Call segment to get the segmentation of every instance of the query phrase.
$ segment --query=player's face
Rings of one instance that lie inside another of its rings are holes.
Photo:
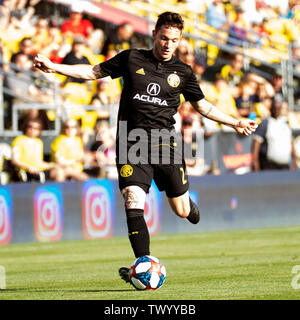
[[[154,29],[153,32],[153,41],[154,39],[153,50],[154,56],[159,60],[163,61],[167,61],[171,59],[174,53],[178,46],[181,36],[181,32],[178,28],[169,26],[165,26],[163,25],[156,33]]]

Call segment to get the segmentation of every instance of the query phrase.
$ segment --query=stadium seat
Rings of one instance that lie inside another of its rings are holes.
[[[67,77],[64,75],[60,75],[62,74],[55,73],[54,76],[55,80],[59,82],[60,83],[64,83],[62,82],[66,81]]]
[[[92,66],[93,65],[94,65],[104,62],[105,58],[105,56],[101,54],[90,54],[87,56]]]
[[[82,130],[93,130],[95,126],[96,122],[98,118],[98,114],[97,111],[85,111],[85,112],[81,118],[81,124]]]

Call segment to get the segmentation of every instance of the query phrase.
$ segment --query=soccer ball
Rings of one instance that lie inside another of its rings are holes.
[[[142,256],[135,260],[132,264],[130,268],[129,275],[131,281],[135,288],[139,290],[155,290],[160,288],[163,284],[165,280],[166,276],[166,268],[159,259],[153,256],[147,255],[146,256]]]

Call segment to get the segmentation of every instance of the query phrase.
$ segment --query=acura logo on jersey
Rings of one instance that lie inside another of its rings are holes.
[[[141,95],[137,93],[133,98],[135,100],[137,100],[150,103],[157,104],[163,106],[168,106],[167,101],[156,97],[145,95]]]
[[[167,101],[156,97],[160,92],[160,85],[156,83],[150,83],[147,87],[147,92],[149,95],[142,94],[138,94],[138,93],[132,98],[135,100],[137,100],[150,103],[157,104],[163,106],[168,106]]]
[[[157,96],[160,92],[160,88],[159,84],[155,83],[150,83],[147,87],[147,93],[153,96]]]

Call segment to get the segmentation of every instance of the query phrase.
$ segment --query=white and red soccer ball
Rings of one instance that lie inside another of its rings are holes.
[[[131,281],[135,288],[139,290],[155,290],[160,288],[163,284],[165,280],[166,276],[166,269],[162,262],[157,258],[153,256],[148,255],[137,258],[132,264],[130,268],[129,275]]]

